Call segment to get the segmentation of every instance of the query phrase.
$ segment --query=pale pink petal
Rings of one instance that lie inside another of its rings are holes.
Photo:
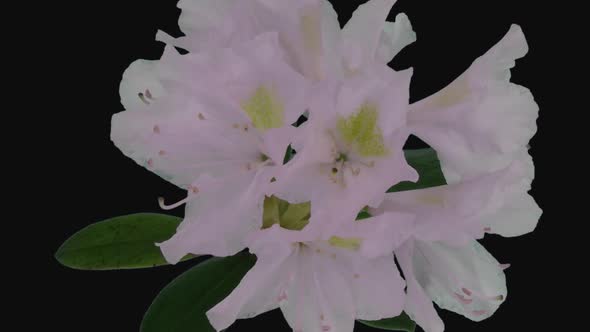
[[[356,318],[366,320],[378,320],[398,316],[402,311],[404,306],[405,292],[404,293],[405,283],[398,271],[394,261],[394,257],[391,251],[373,259],[368,259],[357,252],[344,249],[338,249],[338,254],[334,259],[338,265],[338,271],[348,282],[351,286],[356,311]],[[368,240],[363,239],[363,245]]]
[[[496,311],[506,298],[507,293],[505,275],[499,263],[476,241],[462,247],[456,247],[441,243],[432,243],[416,241],[413,258],[414,272],[418,281],[427,293],[439,307],[455,312],[475,321],[480,321],[489,317]]]
[[[349,71],[354,71],[369,63],[372,63],[375,59],[378,47],[381,40],[381,35],[384,30],[386,19],[390,11],[396,0],[370,0],[370,1],[358,7],[351,18],[343,28],[343,51],[345,55],[345,66]]]
[[[526,151],[523,151],[522,157],[513,162],[506,171],[501,184],[494,192],[493,201],[494,205],[486,211],[482,217],[481,223],[486,227],[486,232],[491,233],[495,233],[507,237],[519,236],[533,231],[536,227],[542,212],[536,202],[528,193],[534,173],[534,168],[532,160]]]
[[[382,31],[380,44],[377,50],[376,59],[379,62],[387,64],[406,46],[416,41],[416,35],[406,14],[402,13],[396,15],[395,22],[386,22],[383,33]]]
[[[431,298],[427,295],[417,279],[418,277],[414,271],[414,266],[413,257],[415,253],[414,241],[409,241],[398,249],[395,254],[402,270],[407,284],[407,291],[405,307],[405,312],[426,332],[444,332],[444,324],[438,315],[435,309]]]
[[[257,261],[255,265],[244,277],[239,284],[228,297],[207,312],[207,316],[211,324],[218,332],[228,328],[237,319],[251,318],[265,312],[278,308],[280,302],[287,299],[284,290],[289,279],[293,264],[296,259],[294,247],[287,241],[280,242],[265,240],[262,246],[259,240],[255,245],[254,251],[257,257]],[[271,230],[263,231],[270,240],[276,236],[277,226]]]
[[[187,188],[201,173],[217,174],[221,175],[245,170],[249,162],[256,161],[259,156],[256,139],[232,128],[231,124],[218,121],[200,119],[200,115],[207,114],[201,106],[188,100],[174,99],[153,102],[150,112],[125,111],[114,115],[112,119],[111,139],[123,153],[141,165],[180,187]]]
[[[241,175],[227,176],[221,179],[215,179],[204,175],[191,185],[198,190],[197,197],[188,202],[184,220],[173,237],[159,245],[168,262],[175,264],[187,254],[203,255],[208,254],[216,256],[230,256],[246,248],[245,239],[249,234],[258,230],[262,227],[262,210],[264,198],[264,188],[270,181],[272,173],[270,168],[263,168],[255,175],[253,171]]]
[[[353,332],[355,315],[353,299],[350,287],[345,278],[338,272],[335,260],[324,254],[316,254],[315,249],[311,248],[300,247],[297,264],[294,268],[290,285],[285,289],[286,300],[281,302],[280,306],[287,321],[294,331],[325,332],[334,331]]]
[[[538,113],[538,108],[531,94],[526,88],[510,83],[510,68],[514,66],[515,59],[524,56],[528,49],[524,36],[518,26],[513,25],[505,37],[487,53],[475,61],[467,71],[442,91],[411,106],[408,120],[416,135],[431,145],[437,151],[448,182],[454,182],[461,178],[469,178],[485,172],[498,170],[509,165],[525,146],[536,131],[536,120]]]

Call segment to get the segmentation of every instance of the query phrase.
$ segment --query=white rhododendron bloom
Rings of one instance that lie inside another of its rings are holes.
[[[527,145],[536,131],[537,106],[529,90],[510,82],[510,68],[529,50],[520,27],[513,25],[504,38],[447,87],[434,95],[410,105],[408,96],[413,70],[394,71],[387,65],[399,51],[417,39],[406,14],[398,14],[393,23],[386,20],[396,0],[370,0],[359,7],[342,29],[332,5],[327,0],[180,0],[180,27],[186,36],[175,38],[159,31],[156,38],[167,44],[160,61],[137,60],[124,73],[120,91],[124,111],[113,116],[111,138],[117,147],[136,162],[188,192],[185,200],[169,205],[160,199],[163,210],[185,205],[185,218],[173,237],[159,245],[167,261],[175,264],[188,254],[229,256],[246,249],[257,256],[257,262],[230,295],[206,313],[211,325],[220,332],[239,319],[252,317],[279,307],[294,332],[352,332],[355,319],[376,320],[398,316],[404,311],[427,332],[442,332],[445,328],[432,303],[476,321],[490,317],[508,297],[504,269],[477,241],[489,233],[513,237],[533,231],[542,212],[529,193],[535,170]],[[403,147],[412,133],[430,145],[437,154],[447,185],[388,193],[395,184],[422,181],[422,174],[407,163]],[[308,121],[298,126],[294,125],[303,114]],[[366,219],[356,220],[360,211],[368,214]],[[182,56],[176,48],[189,51]]]
[[[352,239],[333,236],[326,242],[317,229],[309,225],[300,231],[285,229],[275,225],[256,234],[249,241],[249,249],[257,255],[257,263],[244,277],[241,283],[226,299],[210,310],[207,314],[211,323],[216,330],[220,331],[230,326],[236,319],[249,318],[273,309],[279,308],[294,331],[324,332],[329,331],[353,331],[355,319],[376,320],[397,316],[402,312],[404,305],[404,290],[405,284],[396,267],[392,252],[386,252],[381,256],[369,259],[361,254],[362,241],[376,234],[368,234],[366,229],[362,229],[355,235],[364,237]],[[404,220],[413,217],[398,213],[397,217]],[[379,223],[370,219],[362,222],[367,223]]]
[[[360,210],[367,205],[377,207],[382,200],[386,191],[393,185],[402,181],[417,181],[418,175],[406,162],[403,151],[403,146],[409,134],[405,125],[408,106],[411,71],[395,72],[382,64],[369,67],[353,76],[334,82],[324,82],[317,87],[317,95],[311,99],[309,121],[299,129],[301,137],[297,138],[294,145],[297,154],[292,161],[286,164],[275,183],[271,185],[277,196],[290,202],[311,202],[311,223],[321,223],[329,228],[332,223],[352,222]]]
[[[534,229],[541,213],[535,202],[528,194],[534,174],[534,166],[528,152],[528,142],[536,132],[536,121],[538,113],[538,107],[528,89],[510,82],[510,68],[514,66],[514,61],[526,54],[528,47],[521,29],[514,24],[504,38],[487,53],[475,61],[471,67],[451,84],[436,94],[412,105],[407,118],[413,132],[436,150],[447,182],[451,183],[483,175],[506,167],[515,162],[519,164],[521,175],[512,179],[511,185],[506,187],[501,196],[502,201],[495,212],[491,212],[487,219],[488,231],[505,236],[515,236],[527,233]]]
[[[284,63],[275,33],[266,33],[247,43],[239,44],[230,49],[220,49],[206,53],[179,55],[170,47],[159,62],[144,64],[143,60],[131,66],[124,76],[121,88],[123,102],[129,101],[126,111],[113,116],[111,138],[123,152],[139,163],[188,191],[187,204],[185,219],[174,237],[161,245],[164,254],[170,262],[176,262],[189,253],[206,253],[221,256],[234,254],[243,249],[241,238],[250,230],[260,228],[265,189],[274,175],[276,166],[282,164],[294,128],[290,126],[306,108],[307,85],[304,78]],[[148,68],[151,72],[139,71]]]

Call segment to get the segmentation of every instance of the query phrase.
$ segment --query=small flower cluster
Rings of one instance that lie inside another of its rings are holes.
[[[537,106],[527,88],[510,83],[510,69],[528,50],[521,28],[512,25],[506,36],[444,90],[411,105],[408,93],[413,70],[394,71],[387,65],[400,50],[417,39],[406,15],[398,14],[393,22],[385,21],[396,0],[371,0],[360,6],[342,30],[336,13],[327,0],[180,0],[180,26],[185,36],[176,39],[160,31],[155,38],[167,44],[160,61],[137,60],[125,71],[119,92],[126,110],[113,116],[111,137],[117,147],[136,162],[187,191],[187,198],[171,206],[160,201],[162,208],[171,209],[186,204],[185,218],[174,237],[159,245],[168,262],[175,263],[188,254],[228,256],[247,248],[257,256],[257,263],[228,297],[206,313],[213,327],[220,332],[237,320],[279,308],[295,332],[352,332],[355,319],[372,320],[393,317],[405,310],[426,332],[441,332],[445,328],[432,303],[477,321],[490,317],[507,296],[504,268],[476,241],[488,233],[514,237],[533,230],[542,212],[528,193],[535,172],[527,143],[536,131]],[[448,185],[386,194],[389,187],[404,181],[416,182],[420,176],[406,161],[403,148],[409,135],[415,135],[435,149]],[[293,125],[303,114],[309,119],[298,128]],[[356,220],[360,210],[368,213],[368,218]],[[177,48],[189,51],[181,55]]]

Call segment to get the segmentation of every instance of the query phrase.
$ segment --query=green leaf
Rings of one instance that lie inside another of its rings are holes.
[[[442,172],[439,160],[435,151],[430,148],[425,149],[404,150],[407,162],[419,173],[420,177],[418,183],[406,182],[401,182],[389,189],[388,192],[393,192],[411,190],[421,189],[436,186],[445,185],[446,181]]]
[[[294,156],[294,150],[290,144],[287,148],[284,159],[283,164],[285,164],[289,162]]]
[[[164,288],[156,298],[146,313],[142,322],[140,332],[215,332],[206,316],[206,312],[230,294],[239,283],[243,277],[255,263],[256,259],[254,255],[243,252],[231,257],[208,259],[181,275]]]
[[[169,239],[175,232],[181,221],[178,217],[160,214],[143,213],[117,217],[93,224],[81,230],[65,241],[55,254],[55,258],[62,264],[71,268],[83,270],[105,270],[145,268],[166,265],[167,263],[155,243]],[[195,257],[188,255],[185,260]]]
[[[410,319],[410,317],[405,313],[400,314],[402,315],[392,318],[384,319],[376,321],[369,321],[359,320],[359,322],[368,326],[381,329],[395,331],[401,331],[414,332],[416,327],[416,323]]]

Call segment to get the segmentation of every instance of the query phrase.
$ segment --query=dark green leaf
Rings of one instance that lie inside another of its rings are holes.
[[[178,217],[160,214],[142,213],[117,217],[93,224],[83,229],[65,241],[55,254],[56,259],[62,264],[71,268],[85,270],[107,270],[144,268],[158,266],[167,264],[159,248],[154,244],[168,239],[175,233],[176,229],[181,221]],[[195,256],[188,256],[184,259],[188,259]]]
[[[357,216],[356,220],[361,220],[366,219],[371,217],[371,215],[368,211],[364,210],[362,210]]]
[[[376,321],[367,321],[359,320],[359,322],[368,326],[381,329],[395,331],[401,331],[414,332],[416,327],[416,323],[410,319],[410,318],[406,313],[402,313],[400,316],[392,318],[384,319]]]
[[[436,186],[445,185],[446,181],[442,172],[438,158],[435,151],[429,148],[427,149],[405,150],[405,155],[408,162],[419,174],[420,178],[417,183],[407,182],[401,182],[389,189],[388,192],[393,192],[410,190],[421,189]]]
[[[291,145],[289,145],[286,151],[283,163],[284,164],[288,163],[294,156],[294,150]]]
[[[232,290],[236,287],[244,276],[254,264],[256,260],[255,256],[247,253],[241,253],[231,257],[208,259],[181,275],[164,288],[156,298],[145,315],[139,331],[143,332],[216,332],[211,326],[206,316],[206,312],[230,294]]]

